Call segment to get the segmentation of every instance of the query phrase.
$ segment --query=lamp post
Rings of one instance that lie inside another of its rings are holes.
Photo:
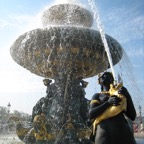
[[[140,125],[142,123],[142,119],[141,112],[141,106],[139,105],[138,109],[139,107],[139,117]]]
[[[142,118],[141,111],[141,106],[139,104],[139,113],[140,117],[139,115],[140,126],[139,130],[140,134],[142,132],[144,132],[144,127]]]
[[[141,112],[141,106],[139,104],[139,117],[140,123],[142,123],[142,119]]]
[[[10,108],[11,106],[10,101],[7,106],[8,108],[8,113],[10,113]]]

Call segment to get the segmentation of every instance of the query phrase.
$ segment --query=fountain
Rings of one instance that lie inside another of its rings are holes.
[[[70,4],[61,4],[52,6],[43,13],[42,18],[42,23],[44,28],[39,28],[25,33],[20,36],[13,44],[10,49],[11,55],[14,60],[20,65],[36,75],[46,78],[54,79],[54,83],[49,83],[47,86],[47,94],[41,107],[41,111],[45,114],[48,122],[47,130],[50,135],[51,133],[51,138],[47,140],[48,143],[61,144],[67,143],[74,144],[90,144],[89,135],[91,131],[87,123],[88,119],[88,111],[89,101],[85,97],[85,93],[84,89],[86,86],[85,81],[82,79],[94,76],[110,68],[110,66],[101,37],[99,32],[90,28],[93,24],[93,18],[90,12],[84,8],[78,5]],[[106,34],[106,39],[111,53],[112,61],[114,65],[118,63],[122,56],[122,48],[118,42],[110,36]]]

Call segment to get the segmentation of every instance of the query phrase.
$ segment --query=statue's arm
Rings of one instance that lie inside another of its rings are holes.
[[[125,87],[122,87],[119,91],[118,93],[124,95],[126,97],[127,101],[127,110],[125,112],[126,116],[129,117],[133,122],[135,120],[136,116],[136,111],[132,100],[131,96],[128,91]]]
[[[101,104],[99,100],[99,95],[97,92],[92,98],[90,105],[89,114],[89,118],[90,120],[94,119],[103,113],[109,106],[108,102],[107,101]]]

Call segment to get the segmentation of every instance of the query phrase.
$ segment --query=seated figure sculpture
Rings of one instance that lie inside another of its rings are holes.
[[[45,115],[43,113],[39,115],[37,115],[35,116],[33,122],[33,126],[29,131],[26,136],[25,135],[24,142],[27,144],[44,144],[51,143],[50,140],[51,142],[54,138],[54,135],[49,132],[51,131],[48,131],[47,127],[49,127],[49,123]]]
[[[33,108],[32,113],[32,117],[31,122],[33,122],[34,118],[36,115],[40,115],[42,112],[42,106],[44,102],[45,98],[44,97],[40,98],[40,99]]]
[[[44,79],[43,82],[43,84],[47,87],[46,92],[46,97],[44,97],[40,98],[33,108],[32,113],[32,117],[31,122],[33,122],[34,118],[36,115],[40,115],[41,113],[45,113],[43,110],[43,105],[47,103],[48,97],[49,96],[50,98],[49,94],[50,96],[49,91],[50,91],[49,88],[50,90],[50,85],[52,81],[53,80],[48,79]]]
[[[132,131],[126,118],[127,117],[132,120],[134,120],[136,116],[136,113],[134,105],[132,101],[132,99],[127,89],[121,85],[113,86],[114,78],[110,72],[105,72],[99,77],[98,81],[101,86],[101,92],[93,95],[90,105],[89,116],[90,119],[93,123],[93,133],[92,133],[94,140],[95,144],[136,144]]]

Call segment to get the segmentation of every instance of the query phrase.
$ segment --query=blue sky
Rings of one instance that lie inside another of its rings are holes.
[[[10,108],[19,110],[31,114],[32,108],[37,101],[42,97],[45,96],[45,92],[46,88],[44,87],[42,82],[43,78],[35,75],[23,68],[13,61],[10,55],[10,47],[15,40],[22,34],[28,31],[33,29],[42,27],[40,19],[41,13],[45,8],[50,6],[58,2],[50,0],[12,0],[0,0],[0,67],[1,65],[0,74],[0,106],[7,106],[9,101],[13,107]],[[122,73],[124,84],[127,87],[131,94],[137,109],[138,109],[138,105],[141,105],[143,109],[143,115],[144,113],[144,99],[142,94],[144,93],[144,53],[144,9],[143,11],[144,4],[143,0],[96,0],[96,5],[104,28],[104,32],[116,39],[122,46],[127,54],[128,58],[124,58],[118,66],[114,68]],[[89,84],[86,90],[86,96],[89,100],[95,92],[98,92],[99,88],[97,84],[97,77],[92,78],[88,79]],[[69,0],[71,2],[76,3],[80,3],[90,10],[90,7],[87,0]],[[60,3],[68,2],[68,0],[60,0],[56,0]],[[95,26],[94,24],[93,28],[96,29]]]

